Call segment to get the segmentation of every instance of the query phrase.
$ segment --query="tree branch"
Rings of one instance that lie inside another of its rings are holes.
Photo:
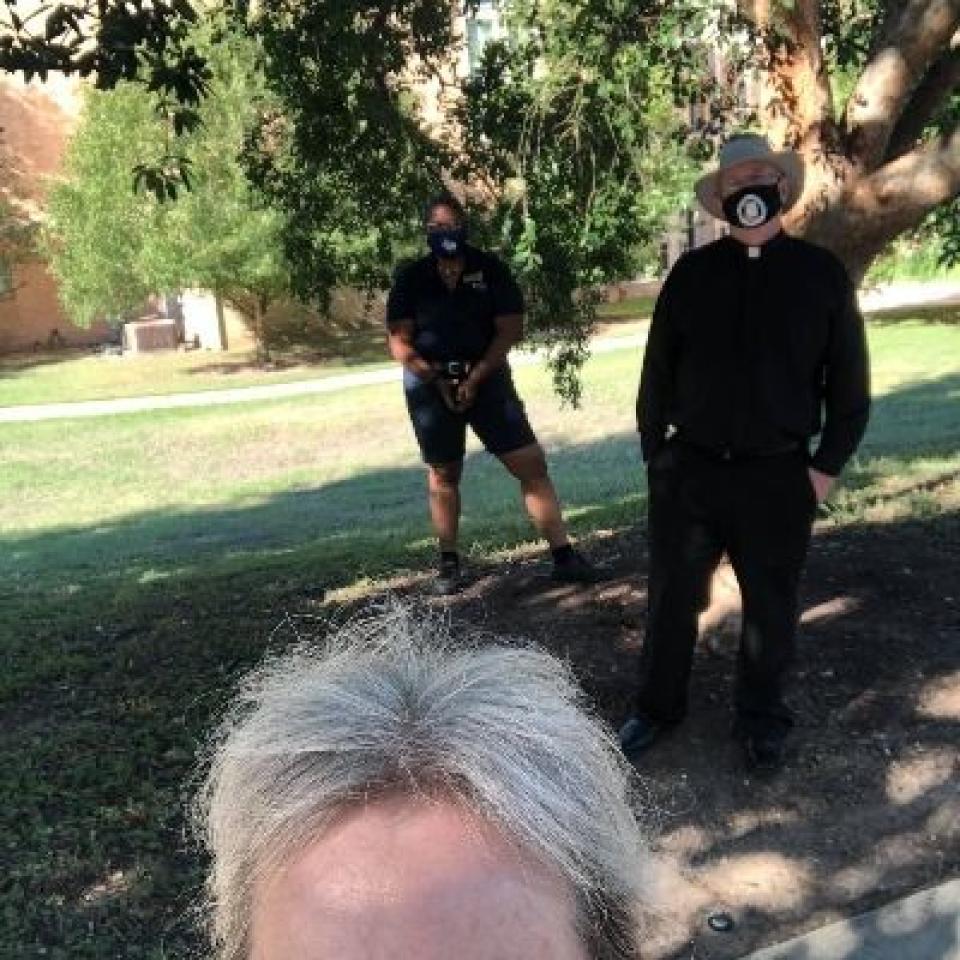
[[[853,190],[852,206],[877,217],[877,236],[891,238],[917,225],[930,210],[960,195],[960,125],[948,132],[885,165],[871,175],[863,178]]]
[[[892,134],[885,158],[885,163],[895,159],[914,148],[925,130],[952,93],[960,87],[960,31],[954,35],[950,50],[937,60],[913,94]]]
[[[822,50],[822,24],[819,0],[796,0],[791,6],[772,3],[768,0],[739,0],[739,12],[755,24],[763,40],[768,59],[764,72],[768,79],[764,108],[771,131],[777,139],[794,148],[811,154],[820,152],[833,138],[835,122],[831,89]]]
[[[794,146],[798,149],[815,149],[821,145],[824,139],[827,124],[833,124],[833,110],[832,93],[821,47],[822,29],[819,0],[799,0],[787,18],[798,46],[789,75],[800,105],[795,113],[796,139]]]
[[[876,170],[884,160],[894,131],[919,84],[960,26],[960,0],[905,0],[896,14],[891,6],[874,54],[861,75],[847,106],[846,127],[851,157],[858,168],[864,171]]]

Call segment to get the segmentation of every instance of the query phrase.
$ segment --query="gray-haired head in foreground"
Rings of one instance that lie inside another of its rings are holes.
[[[450,799],[495,825],[502,833],[566,878],[576,895],[578,927],[588,955],[596,960],[624,960],[638,956],[638,911],[646,852],[629,800],[629,773],[606,727],[583,706],[583,694],[567,668],[553,656],[528,646],[490,642],[452,643],[443,624],[423,613],[396,605],[380,615],[345,626],[320,647],[304,647],[266,664],[248,678],[211,744],[209,764],[194,814],[212,858],[208,882],[210,932],[221,960],[245,960],[249,955],[249,926],[255,885],[312,842],[344,808],[386,795],[423,794]]]

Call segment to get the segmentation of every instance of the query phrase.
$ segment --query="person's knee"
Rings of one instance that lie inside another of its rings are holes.
[[[540,445],[534,445],[504,456],[503,461],[512,474],[524,485],[534,485],[541,484],[549,480],[548,470],[545,455]]]
[[[458,462],[438,465],[430,465],[429,470],[429,483],[431,491],[444,493],[454,492],[458,489],[462,472],[462,464]]]

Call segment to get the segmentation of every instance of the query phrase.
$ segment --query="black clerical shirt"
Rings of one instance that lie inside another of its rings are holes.
[[[749,248],[730,236],[687,253],[673,266],[658,299],[648,337],[636,411],[645,460],[651,459],[669,435],[726,457],[764,455],[821,434],[811,465],[827,474],[838,475],[862,438],[870,412],[869,365],[863,325],[854,290],[844,266],[832,253],[808,242],[781,233],[760,247]]]

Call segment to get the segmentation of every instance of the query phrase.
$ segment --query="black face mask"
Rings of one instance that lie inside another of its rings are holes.
[[[435,229],[427,231],[427,243],[433,254],[439,258],[445,259],[454,258],[462,254],[467,236],[465,227]]]
[[[727,221],[736,227],[748,229],[759,227],[769,222],[781,212],[783,204],[778,184],[758,184],[744,187],[723,200],[722,208]]]

